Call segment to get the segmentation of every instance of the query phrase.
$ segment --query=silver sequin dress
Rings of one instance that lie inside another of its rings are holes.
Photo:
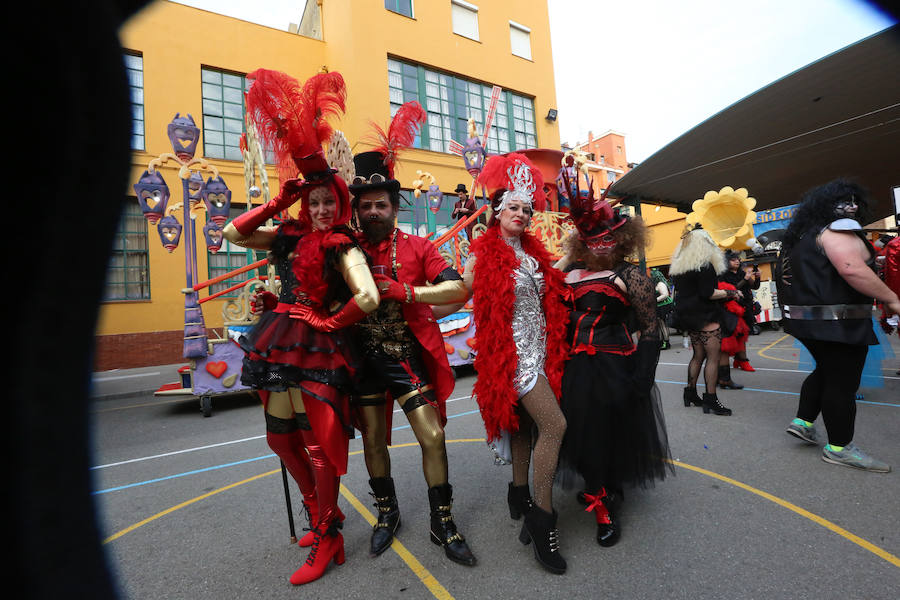
[[[539,375],[544,374],[546,351],[546,323],[543,308],[543,298],[546,284],[537,260],[525,252],[518,237],[502,239],[512,247],[519,262],[512,275],[515,279],[514,289],[515,297],[512,324],[513,339],[517,352],[517,368],[513,383],[520,398],[530,391],[536,383]]]

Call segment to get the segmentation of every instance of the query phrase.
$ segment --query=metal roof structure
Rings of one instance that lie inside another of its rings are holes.
[[[702,122],[645,160],[611,186],[610,196],[673,207],[689,213],[693,202],[710,190],[745,187],[757,201],[757,211],[798,203],[804,191],[843,175],[853,179],[868,189],[873,199],[875,219],[894,213],[892,188],[900,185],[900,25],[895,25],[783,77]]]

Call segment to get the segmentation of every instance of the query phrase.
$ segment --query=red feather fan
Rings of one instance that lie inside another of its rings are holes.
[[[374,132],[366,140],[376,146],[372,149],[384,155],[384,163],[387,167],[391,179],[394,179],[394,168],[399,152],[412,146],[420,126],[427,120],[427,113],[417,101],[411,101],[400,106],[390,123],[387,132],[377,123],[370,122]]]
[[[256,129],[263,147],[275,151],[282,181],[296,177],[298,169],[292,157],[305,157],[322,150],[322,142],[330,138],[333,130],[327,119],[344,113],[346,101],[346,87],[342,76],[336,72],[317,74],[305,82],[302,87],[296,79],[282,72],[264,69],[258,69],[247,76],[254,81],[247,93],[247,107],[250,118]]]

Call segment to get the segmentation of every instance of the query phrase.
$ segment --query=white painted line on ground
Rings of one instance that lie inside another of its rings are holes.
[[[756,371],[790,372],[799,373],[812,373],[808,370],[786,369],[770,368],[759,367],[753,366]],[[687,363],[677,363],[659,362],[658,365],[688,367]],[[900,377],[883,375],[883,379],[900,380]],[[882,370],[894,370],[886,368]]]
[[[165,453],[106,464],[94,466],[88,470],[94,470],[101,469],[133,463],[162,458],[168,457],[180,454],[210,449],[223,446],[257,440],[266,438],[266,435],[261,435],[209,445],[191,448]],[[455,398],[448,399],[446,403],[469,399],[472,396],[464,396]],[[401,408],[393,412],[402,412]]]
[[[191,452],[219,447],[239,443],[261,439],[265,438],[265,435],[251,437],[214,444],[198,447],[185,449],[161,454],[138,458],[91,467],[90,470],[100,469],[132,463],[161,458]]]
[[[104,382],[118,380],[128,379],[161,375],[161,372],[149,372],[145,373],[106,377],[99,377],[93,376],[92,379],[95,382]]]

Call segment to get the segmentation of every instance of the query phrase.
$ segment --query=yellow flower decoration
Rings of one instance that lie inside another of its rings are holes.
[[[718,191],[707,191],[703,198],[695,201],[692,206],[692,211],[686,219],[688,224],[701,224],[719,246],[726,249],[741,250],[750,248],[747,241],[754,238],[753,224],[757,216],[753,209],[756,204],[756,199],[749,197],[747,188],[734,189],[727,186]]]

